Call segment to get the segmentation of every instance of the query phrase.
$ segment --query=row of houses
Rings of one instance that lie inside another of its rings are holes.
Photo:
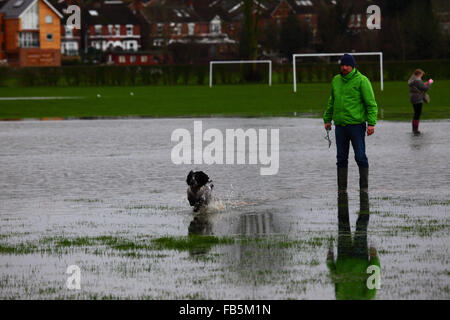
[[[0,0],[0,63],[16,66],[59,66],[62,59],[75,59],[93,53],[101,53],[102,59],[101,63],[123,65],[148,65],[172,62],[167,48],[173,44],[180,47],[194,45],[206,52],[205,59],[213,59],[230,58],[235,54],[244,18],[244,1],[240,0],[46,0]],[[336,6],[336,0],[253,0],[253,13],[259,17],[258,24],[261,30],[275,24],[280,25],[292,13],[309,26],[315,36],[317,30],[319,5]],[[349,28],[356,30],[365,28],[366,19],[365,10],[370,0],[356,0],[352,2],[359,5],[358,13],[350,17]],[[80,8],[80,28],[74,28],[69,22],[73,14],[68,8],[75,5]]]
[[[137,1],[105,0],[93,1],[71,0],[0,0],[0,62],[13,66],[57,66],[61,64],[61,59],[80,56],[92,52],[103,52],[106,64],[135,64],[142,65],[164,63],[171,58],[164,49],[173,44],[183,45],[194,44],[204,47],[215,57],[220,58],[235,52],[243,19],[243,0],[217,0],[213,1],[197,0],[147,0]],[[314,0],[254,0],[254,14],[258,14],[260,28],[274,22],[280,24],[292,12],[301,20],[308,22],[314,31],[317,25],[316,4]],[[75,28],[66,22],[74,12],[67,10],[72,4],[81,8],[81,29]]]

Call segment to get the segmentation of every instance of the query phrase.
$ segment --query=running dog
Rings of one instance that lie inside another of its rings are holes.
[[[201,208],[208,205],[211,199],[213,186],[212,182],[207,174],[202,171],[190,171],[187,177],[186,182],[189,186],[187,190],[187,196],[190,206],[194,207],[193,211],[196,212]]]

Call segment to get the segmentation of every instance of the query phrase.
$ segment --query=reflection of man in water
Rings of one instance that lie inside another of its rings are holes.
[[[338,240],[337,258],[334,262],[333,246],[331,243],[327,258],[327,263],[333,279],[335,283],[335,292],[337,300],[348,299],[355,300],[374,299],[376,295],[376,289],[369,289],[367,285],[367,280],[372,273],[367,274],[367,268],[372,265],[380,267],[380,263],[376,250],[373,246],[368,251],[367,238],[367,229],[369,221],[369,209],[368,194],[363,191],[360,195],[360,212],[356,224],[356,230],[352,241],[352,239],[349,216],[348,201],[348,197],[347,193],[339,193],[338,198],[338,227],[339,231]]]

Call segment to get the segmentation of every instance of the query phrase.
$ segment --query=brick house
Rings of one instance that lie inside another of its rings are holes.
[[[200,51],[208,53],[202,55],[206,61],[212,58],[225,58],[235,51],[236,41],[230,37],[229,32],[230,19],[227,13],[219,7],[216,7],[214,2],[198,0],[196,1],[168,0],[164,1],[158,0],[143,2],[142,8],[138,11],[144,16],[149,25],[148,42],[153,49],[162,49],[167,46],[174,46],[181,45],[196,46]]]
[[[136,17],[127,5],[122,1],[100,1],[85,9],[82,13],[82,18],[86,26],[85,43],[85,48],[86,52],[90,48],[94,48],[103,52],[115,50],[124,51],[138,51],[141,47],[141,26]]]
[[[1,30],[3,30],[4,36],[1,55],[5,57],[9,65],[18,67],[31,66],[57,66],[61,65],[61,43],[60,30],[62,14],[56,9],[46,0],[9,0],[4,4],[0,10],[2,17],[1,22]]]
[[[0,12],[0,63],[4,63],[2,62],[5,61],[6,55],[5,50],[4,31],[3,16],[4,14]]]
[[[138,11],[143,15],[150,26],[148,34],[149,42],[152,47],[163,47],[173,44],[202,44],[208,47],[209,53],[207,59],[236,57],[237,49],[244,17],[242,0],[216,0],[212,1],[202,0],[150,0],[142,2]],[[310,24],[314,38],[317,31],[317,0],[254,0],[254,13],[259,15],[258,25],[261,29],[273,23],[281,24],[291,13],[295,14],[299,20]]]
[[[316,1],[312,0],[281,0],[274,6],[269,9],[263,19],[265,23],[270,22],[275,22],[279,25],[291,14],[296,15],[299,21],[305,22],[311,27],[314,37],[317,31],[317,22],[318,20],[316,12]]]

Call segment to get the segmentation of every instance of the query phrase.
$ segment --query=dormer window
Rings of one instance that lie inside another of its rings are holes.
[[[193,36],[195,32],[195,23],[188,23],[188,34],[189,36]]]
[[[129,36],[133,35],[133,25],[127,25],[126,27],[127,31],[127,35]]]
[[[213,20],[211,20],[210,25],[210,33],[215,34],[220,34],[221,32],[221,21],[219,16],[215,16]]]

